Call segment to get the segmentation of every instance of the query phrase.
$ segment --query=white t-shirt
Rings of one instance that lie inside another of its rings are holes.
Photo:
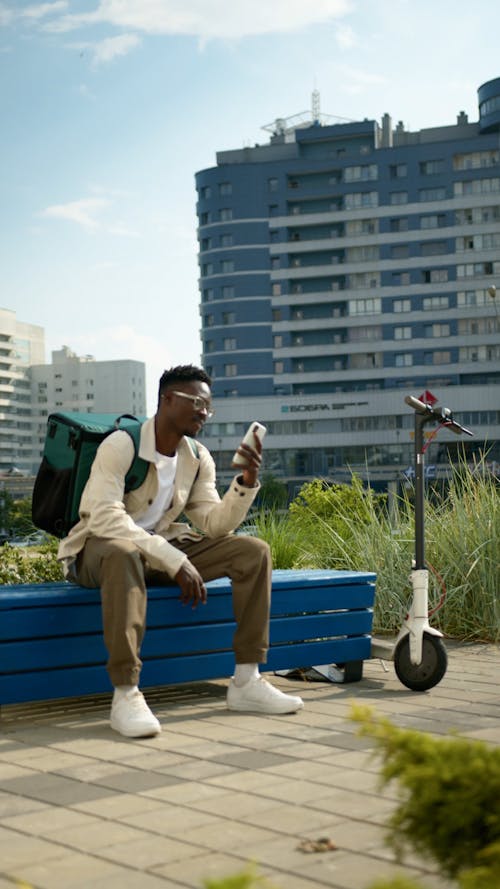
[[[177,463],[177,454],[172,457],[165,456],[156,451],[155,461],[158,477],[158,494],[145,513],[140,519],[136,520],[136,524],[148,531],[152,531],[164,513],[169,507],[171,503],[173,495]]]

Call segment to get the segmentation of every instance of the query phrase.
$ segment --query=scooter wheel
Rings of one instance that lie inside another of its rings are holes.
[[[422,659],[420,664],[412,664],[410,657],[410,644],[408,635],[402,638],[395,648],[394,655],[394,664],[396,675],[403,685],[413,691],[425,691],[437,685],[445,675],[447,667],[447,652],[441,637],[424,632],[422,646]]]

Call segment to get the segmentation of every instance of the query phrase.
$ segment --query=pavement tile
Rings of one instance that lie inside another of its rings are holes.
[[[448,673],[438,687],[417,695],[401,686],[390,663],[386,673],[380,661],[366,661],[363,681],[344,686],[325,683],[293,683],[271,676],[274,685],[303,696],[306,709],[291,717],[273,717],[227,711],[224,700],[227,682],[201,683],[153,690],[147,695],[163,723],[163,732],[154,739],[123,739],[109,729],[109,696],[1,708],[0,726],[0,889],[18,887],[21,880],[38,889],[200,889],[206,876],[228,876],[242,871],[250,860],[279,889],[365,889],[376,876],[387,877],[399,873],[418,878],[424,889],[456,889],[412,853],[399,865],[385,842],[385,824],[394,807],[397,787],[380,787],[377,778],[381,763],[371,739],[360,738],[350,716],[353,702],[365,703],[400,726],[423,729],[440,738],[456,728],[461,735],[500,746],[500,712],[497,683],[500,661],[500,647],[450,644]],[[306,855],[297,848],[301,839],[317,839],[326,835],[338,846],[336,851]]]
[[[241,813],[238,817],[245,822],[266,828],[278,834],[288,834],[298,837],[307,838],[305,837],[330,835],[333,825],[343,822],[343,816],[339,813],[336,817],[328,812],[316,811],[304,806],[291,804],[283,804],[260,810],[253,809],[249,814]]]
[[[267,798],[248,793],[238,792],[226,793],[220,796],[199,799],[191,801],[189,805],[192,809],[224,817],[229,817],[239,820],[252,813],[258,818],[265,811],[271,809],[274,805],[273,801]]]
[[[37,889],[92,889],[99,885],[104,885],[118,889],[122,884],[118,881],[126,872],[123,868],[94,856],[86,855],[70,850],[62,857],[57,860],[48,862],[35,859],[35,864],[22,866],[17,868],[16,875],[19,880],[23,880]]]
[[[55,834],[54,839],[59,842],[62,832],[66,829],[73,829],[77,826],[79,830],[89,825],[97,825],[102,829],[103,821],[80,811],[61,806],[53,805],[25,813],[2,818],[2,825],[33,836],[50,838]]]
[[[211,762],[217,762],[240,768],[252,770],[265,769],[271,766],[284,764],[290,762],[290,758],[276,753],[275,751],[271,752],[248,750],[244,751],[239,751],[235,753],[219,754],[210,757]]]
[[[102,854],[106,859],[115,861],[124,866],[128,866],[140,871],[151,870],[169,862],[183,861],[188,862],[197,852],[196,846],[189,842],[163,836],[160,843],[155,835],[146,835],[142,838],[124,843],[112,844],[103,849]]]
[[[46,807],[44,803],[12,793],[8,793],[0,790],[0,823],[3,823],[5,818],[22,813],[31,812],[38,812],[43,811]]]
[[[33,773],[27,776],[17,777],[2,782],[3,789],[12,794],[17,794],[48,803],[63,805],[70,805],[80,801],[99,798],[108,795],[109,791],[104,788],[68,779],[48,773]]]
[[[15,831],[4,827],[0,827],[0,867],[3,873],[10,873],[16,871],[28,861],[43,861],[48,859],[53,860],[65,855],[66,851],[64,847],[52,842]]]
[[[117,794],[103,798],[81,802],[73,805],[72,811],[80,811],[85,813],[98,815],[101,818],[118,820],[127,816],[144,812],[151,812],[162,807],[163,802],[158,800],[148,798],[144,795],[132,793],[124,793],[118,792]]]
[[[164,836],[176,836],[180,834],[184,836],[191,836],[196,842],[196,837],[199,827],[216,823],[218,820],[215,814],[193,808],[181,807],[177,805],[167,805],[153,811],[127,815],[120,818],[122,822],[144,830],[148,830],[155,834],[160,834]]]
[[[222,827],[219,820],[215,819],[213,823],[196,828],[195,845],[209,848],[217,852],[230,852],[236,849],[240,853],[246,854],[247,847],[255,848],[259,843],[264,842],[269,838],[269,831],[251,825],[225,819]],[[249,852],[249,861],[253,856]]]
[[[192,887],[192,889],[200,889],[203,884],[203,880],[209,878],[224,878],[240,873],[248,867],[247,860],[229,854],[212,852],[204,850],[201,854],[195,854],[187,861],[179,861],[166,864],[155,868],[155,872],[169,879],[181,881],[183,886]]]
[[[203,783],[196,781],[186,781],[164,788],[156,788],[152,790],[142,792],[141,797],[145,799],[150,799],[158,803],[160,801],[174,803],[181,805],[188,804],[194,800],[209,798],[213,798],[217,796],[225,795],[228,790],[224,787],[220,787],[207,783]]]

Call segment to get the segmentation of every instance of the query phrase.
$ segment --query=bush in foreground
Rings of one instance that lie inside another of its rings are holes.
[[[500,749],[490,747],[485,743],[456,737],[436,738],[421,732],[397,728],[388,719],[375,717],[370,708],[354,706],[351,717],[360,724],[360,733],[375,740],[382,762],[381,779],[384,784],[394,781],[398,782],[400,803],[388,823],[388,841],[400,858],[408,848],[435,861],[444,877],[457,878],[462,889],[492,889],[500,884]],[[375,884],[371,889],[389,889],[391,882]]]

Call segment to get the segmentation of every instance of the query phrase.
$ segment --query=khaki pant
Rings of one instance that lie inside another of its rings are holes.
[[[146,626],[147,584],[156,586],[171,585],[174,581],[165,573],[151,570],[133,543],[122,539],[89,538],[77,561],[77,582],[86,587],[100,587],[101,592],[104,638],[108,654],[107,670],[113,686],[138,684],[141,669],[140,650]],[[269,618],[271,583],[271,560],[269,548],[262,540],[245,536],[230,535],[219,538],[172,543],[185,553],[205,581],[227,576],[232,580],[233,610],[237,626],[233,641],[236,663],[262,663],[266,661],[269,642]]]

